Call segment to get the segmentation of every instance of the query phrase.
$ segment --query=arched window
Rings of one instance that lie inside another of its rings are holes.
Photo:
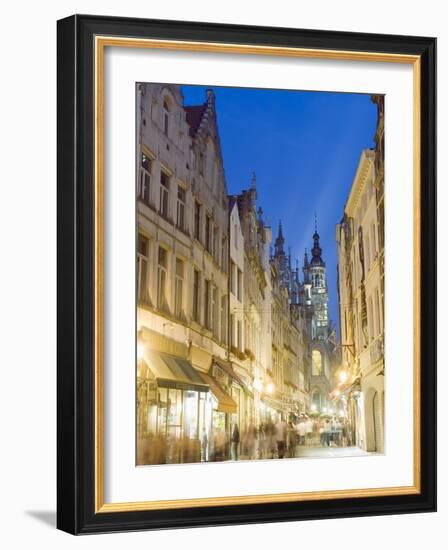
[[[322,397],[320,391],[317,389],[313,390],[311,401],[317,411],[320,411],[322,407]]]
[[[170,103],[169,98],[165,97],[163,101],[163,123],[164,132],[168,137],[169,127],[169,121]]]
[[[320,376],[322,373],[322,356],[320,351],[318,350],[313,350],[312,353],[312,375],[315,376]]]

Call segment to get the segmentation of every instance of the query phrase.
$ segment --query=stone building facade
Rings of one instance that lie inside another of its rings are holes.
[[[179,86],[141,83],[138,87],[137,215],[138,219],[137,254],[137,324],[138,332],[137,401],[137,424],[139,437],[154,434],[176,438],[183,437],[196,441],[213,430],[228,430],[228,415],[236,412],[236,404],[223,394],[214,374],[215,363],[226,360],[228,343],[228,199],[215,112],[213,92],[209,92],[203,105],[185,109]]]
[[[339,384],[334,393],[348,411],[354,442],[367,451],[384,452],[384,119],[384,98],[376,95],[373,99],[378,107],[378,118],[374,149],[363,150],[341,223],[337,225],[336,235],[338,247],[338,278],[341,330],[342,365],[338,374]]]
[[[258,203],[255,174],[249,186],[238,194],[229,196],[225,178],[213,90],[208,90],[202,104],[185,107],[180,86],[159,84],[140,84],[137,89],[137,224],[136,249],[137,351],[137,463],[182,462],[228,458],[228,450],[217,447],[216,441],[228,441],[236,424],[243,433],[250,425],[257,427],[263,422],[294,418],[309,410],[312,375],[312,351],[320,342],[322,316],[327,302],[318,308],[316,274],[323,266],[304,269],[304,282],[300,281],[298,264],[293,270],[290,255],[285,255],[283,234],[280,226],[274,253],[269,253],[273,234]],[[148,439],[162,441],[163,458],[148,455]]]
[[[309,410],[309,392],[312,308],[306,303],[304,287],[299,280],[299,269],[298,264],[294,270],[291,264],[291,255],[285,253],[285,240],[280,222],[271,262],[272,300],[272,368],[277,398],[296,414],[305,412]]]

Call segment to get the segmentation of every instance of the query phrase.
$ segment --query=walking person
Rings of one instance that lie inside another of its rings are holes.
[[[323,430],[324,438],[324,446],[326,446],[330,447],[331,445],[331,431],[332,429],[330,421],[327,419],[324,426]]]
[[[311,445],[313,436],[313,422],[311,418],[310,417],[306,417],[306,423],[305,421],[306,431],[306,443],[307,445]]]
[[[238,427],[238,426],[235,422],[233,429],[231,439],[231,460],[237,461],[238,459],[238,452],[240,440],[240,435]]]
[[[201,440],[201,460],[204,461],[208,461],[208,439],[207,434],[205,429],[203,429]]]
[[[287,430],[287,452],[289,457],[293,458],[295,455],[296,438],[296,434],[295,429],[291,420],[288,421]]]
[[[298,426],[299,445],[302,446],[305,444],[306,430],[306,424],[304,419],[302,418],[299,423]]]
[[[275,437],[277,444],[278,458],[284,458],[286,445],[287,431],[287,424],[280,415],[279,420],[275,426]]]

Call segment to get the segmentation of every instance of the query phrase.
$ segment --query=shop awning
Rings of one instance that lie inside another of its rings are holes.
[[[233,379],[237,382],[243,387],[245,386],[244,382],[243,382],[238,374],[234,370],[231,362],[222,359],[215,356],[213,356],[213,363],[219,367],[225,372]]]
[[[342,394],[347,396],[352,391],[360,390],[360,378],[358,377],[354,380],[341,385],[330,393],[332,399],[339,398]]]
[[[291,408],[288,404],[277,399],[272,398],[265,395],[261,395],[261,400],[264,404],[278,412],[282,412],[286,413],[290,412]]]
[[[159,386],[205,392],[209,391],[209,388],[200,375],[186,359],[165,353],[149,350],[145,350],[144,357],[150,369],[156,378]]]
[[[218,402],[218,406],[217,410],[221,412],[228,413],[232,414],[237,413],[237,405],[233,399],[225,392],[214,378],[208,374],[202,373],[201,372],[201,376],[208,385],[212,393]]]

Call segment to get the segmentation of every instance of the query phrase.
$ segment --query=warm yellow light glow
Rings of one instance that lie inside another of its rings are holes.
[[[348,378],[348,374],[347,371],[343,370],[339,373],[339,379],[340,383],[344,383],[346,382]]]
[[[311,411],[313,411],[313,412],[317,410],[317,408],[316,404],[313,403],[311,406]]]
[[[274,391],[274,385],[271,383],[268,384],[266,389],[269,394],[272,394]]]
[[[137,359],[139,360],[143,359],[144,355],[144,346],[142,342],[138,342],[137,345]]]
[[[254,380],[253,386],[255,390],[260,391],[261,391],[263,386],[262,385],[261,381],[258,378]]]
[[[337,388],[334,392],[335,397],[338,397],[340,394],[340,392]]]

